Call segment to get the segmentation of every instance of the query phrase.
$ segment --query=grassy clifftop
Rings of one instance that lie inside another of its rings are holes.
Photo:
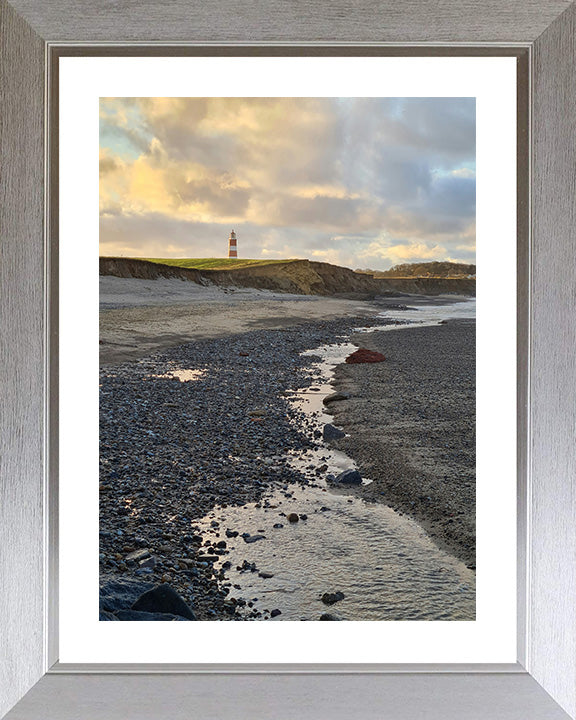
[[[276,264],[282,264],[296,261],[293,259],[288,260],[268,259],[250,259],[228,258],[204,258],[192,259],[186,258],[182,259],[162,258],[142,258],[142,260],[153,263],[175,267],[190,269],[205,270],[234,270],[249,267]]]
[[[475,296],[475,278],[421,278],[417,277],[399,278],[379,278],[343,267],[304,259],[280,260],[192,259],[180,260],[100,257],[100,275],[110,275],[119,277],[152,279],[160,277],[177,278],[207,285],[246,287],[300,294],[365,298],[383,295],[415,294],[420,295],[456,294]]]

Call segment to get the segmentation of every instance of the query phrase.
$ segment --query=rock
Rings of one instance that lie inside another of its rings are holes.
[[[199,555],[198,558],[199,561],[213,563],[219,560],[221,556],[217,555],[208,554],[204,555]]]
[[[132,562],[139,563],[144,560],[150,557],[151,553],[150,549],[143,549],[141,550],[137,550],[130,553],[125,557],[126,562]]]
[[[351,364],[376,363],[385,361],[385,356],[378,352],[369,350],[365,348],[360,348],[345,359],[345,362]]]
[[[147,558],[140,561],[139,564],[139,568],[141,569],[145,569],[147,568],[152,569],[155,567],[156,563],[156,558],[153,556]]]
[[[267,411],[265,409],[261,408],[254,408],[254,409],[248,412],[248,416],[251,417],[264,417],[267,415]]]
[[[230,538],[234,538],[238,536],[238,531],[234,531],[229,529],[226,529],[225,533],[226,537]]]
[[[274,577],[274,574],[269,572],[264,571],[260,571],[258,576],[264,579],[268,579]]]
[[[101,610],[99,614],[99,621],[115,621],[119,619],[113,614],[113,613]]]
[[[282,528],[285,526],[281,523],[275,523],[273,526],[273,528],[278,529]]]
[[[155,613],[130,610],[119,610],[115,619],[123,621],[185,621],[185,618],[181,616],[167,613]]]
[[[299,516],[300,520],[306,521],[308,518],[309,517],[305,514],[300,514]]]
[[[175,562],[176,562],[177,566],[183,569],[193,569],[196,565],[196,560],[189,558],[177,558]]]
[[[287,517],[287,520],[291,523],[296,523],[299,521],[299,517],[298,514],[294,513],[290,513]]]
[[[320,621],[341,621],[342,619],[336,615],[329,613],[324,613],[319,617]]]
[[[100,599],[100,607],[101,611],[114,612],[121,609],[129,609],[136,600],[144,593],[152,589],[155,585],[145,582],[136,580],[101,576]]]
[[[249,562],[245,559],[242,564],[242,565],[237,567],[237,570],[241,571],[245,571],[248,570],[252,572],[256,572],[257,568],[255,563],[251,563]]]
[[[265,539],[265,535],[251,535],[243,538],[246,543],[253,543],[259,540]]]
[[[282,614],[280,610],[278,609],[273,609],[270,614],[272,618],[275,617],[276,617]]]
[[[195,620],[196,618],[193,612],[179,594],[168,585],[162,584],[146,592],[138,598],[131,608],[133,610],[154,613],[166,613],[181,616],[189,620]]]
[[[215,547],[218,548],[222,549],[227,547],[227,545],[226,541],[223,540],[216,543]]]
[[[336,392],[326,396],[323,400],[323,404],[327,405],[333,402],[343,401],[350,398],[349,394],[344,392]]]
[[[341,600],[345,598],[345,595],[340,591],[333,593],[324,593],[321,598],[322,602],[327,605],[332,605]]]
[[[331,424],[325,424],[323,430],[323,439],[328,441],[336,440],[345,437],[345,433]]]
[[[350,469],[340,473],[335,479],[336,484],[352,485],[362,485],[362,475],[356,470]]]

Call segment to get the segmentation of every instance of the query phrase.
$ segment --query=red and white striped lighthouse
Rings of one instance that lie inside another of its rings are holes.
[[[229,241],[229,249],[228,258],[238,258],[237,251],[237,237],[233,229],[230,234]]]

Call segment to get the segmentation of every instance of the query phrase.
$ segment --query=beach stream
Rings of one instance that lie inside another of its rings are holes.
[[[225,570],[231,597],[242,597],[258,610],[281,610],[274,620],[318,620],[323,613],[330,613],[343,620],[475,620],[475,573],[458,560],[437,547],[416,522],[380,503],[368,503],[356,496],[354,489],[329,485],[320,477],[328,473],[336,474],[356,466],[349,457],[324,443],[319,449],[290,455],[288,461],[310,479],[308,486],[292,485],[276,490],[264,500],[239,507],[217,507],[197,523],[206,538],[226,539],[228,552],[216,564],[231,563]],[[334,390],[331,384],[334,368],[357,348],[350,343],[336,343],[306,351],[314,360],[309,368],[314,384],[303,390],[287,391],[287,396],[297,409],[312,417],[319,430],[332,419],[322,400]],[[399,323],[370,329],[395,330],[416,325],[432,325],[451,318],[474,318],[475,300],[463,302],[394,309],[381,313],[382,317]],[[339,592],[345,595],[330,607],[322,602],[322,594]],[[240,534],[231,538],[224,536],[227,529]],[[289,514],[298,514],[298,522],[289,522]],[[264,464],[275,462],[275,457],[262,458]],[[327,465],[321,475],[316,476],[314,470]]]

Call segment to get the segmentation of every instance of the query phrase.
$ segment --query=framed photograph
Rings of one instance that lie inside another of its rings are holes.
[[[575,156],[575,7],[567,2],[478,9],[456,2],[435,12],[434,34],[420,3],[377,8],[319,7],[307,18],[252,7],[208,9],[186,3],[132,5],[87,10],[68,0],[41,6],[0,0],[2,316],[2,541],[0,715],[9,718],[84,718],[249,717],[483,718],[576,718],[575,528],[572,312]]]
[[[59,59],[60,475],[60,662],[297,662],[302,643],[313,641],[307,662],[514,662],[516,657],[516,420],[515,387],[516,271],[516,57],[343,57],[332,50],[320,57],[200,56]],[[179,629],[175,648],[160,625],[149,628],[145,647],[134,621],[175,618],[152,598],[168,593],[187,618],[204,622]],[[80,156],[97,134],[95,103],[99,102],[100,223],[88,226],[81,246],[75,229],[93,210],[91,186],[97,167]],[[89,430],[98,414],[98,397],[78,388],[100,349],[99,433]],[[96,594],[79,608],[74,600],[80,587],[89,596],[100,556],[100,614]],[[500,349],[497,380],[484,351],[488,333]],[[476,287],[476,272],[497,252],[500,266]],[[219,642],[182,643],[189,631],[222,638]],[[260,641],[244,621],[273,621]],[[319,620],[356,621],[328,633]],[[76,264],[93,269],[91,284],[72,270]],[[475,295],[481,307],[476,358]],[[487,289],[492,283],[504,288],[494,304]],[[481,176],[476,193],[476,166],[499,169]],[[496,492],[500,500],[488,516],[483,510]],[[377,620],[380,648],[369,654]],[[99,317],[95,247],[99,246]],[[99,486],[99,518],[91,493]],[[75,467],[88,466],[79,484]],[[475,224],[481,228],[477,261]],[[101,622],[116,621],[102,636]],[[497,420],[488,409],[499,404]]]

